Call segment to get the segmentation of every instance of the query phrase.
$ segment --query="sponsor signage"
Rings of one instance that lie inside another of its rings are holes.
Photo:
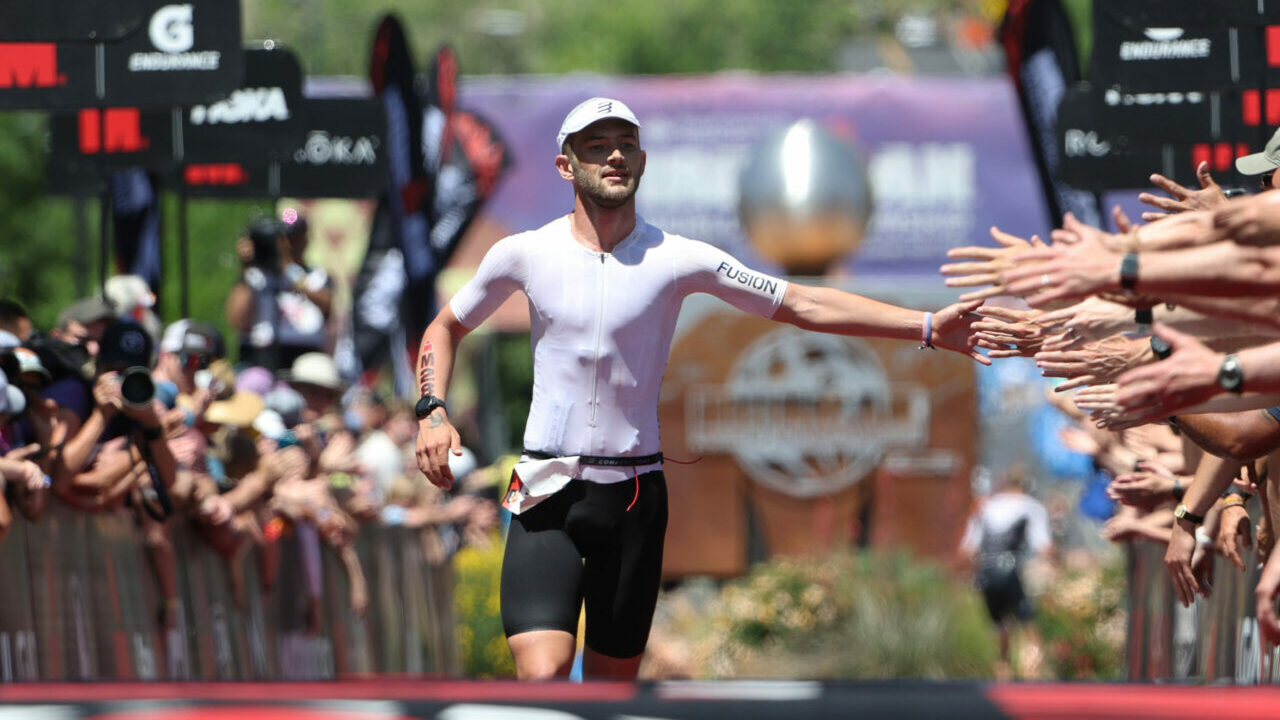
[[[182,3],[153,0],[148,5],[148,13],[140,28],[120,42],[106,46],[103,71],[108,95],[114,103],[146,105],[182,105],[212,100],[239,86],[242,77],[239,2],[223,0],[186,0]]]
[[[1095,41],[1090,69],[1090,79],[1099,86],[1117,85],[1130,91],[1184,91],[1189,88],[1204,90],[1233,87],[1257,82],[1257,70],[1262,64],[1256,32],[1245,32],[1232,28],[1209,28],[1200,26],[1172,27],[1147,27],[1127,24],[1106,9],[1103,3],[1096,5],[1094,32]]]
[[[194,104],[185,109],[183,120],[184,157],[187,163],[212,163],[246,159],[262,162],[285,159],[295,146],[294,140],[302,131],[300,112],[302,70],[293,52],[282,49],[252,49],[243,51],[244,78],[227,96],[214,102]]]
[[[191,0],[179,4],[157,0],[124,4],[141,4],[141,18],[130,33],[114,42],[89,42],[65,40],[30,42],[0,42],[0,110],[23,109],[66,110],[98,106],[164,107],[211,101],[237,87],[242,79],[239,2],[226,0]],[[0,27],[5,27],[4,14],[17,12],[7,6],[0,14]]]
[[[5,0],[0,6],[0,41],[34,41],[39,42],[68,41],[85,43],[94,42],[114,42],[122,39],[139,28],[144,21],[147,3],[142,0],[113,0],[106,2],[99,0]]]
[[[94,72],[95,64],[93,47],[85,44],[60,44],[52,42],[0,42],[0,110],[54,108],[74,108],[92,104],[95,97]]]
[[[1107,2],[1094,4],[1096,8],[1134,24],[1155,27],[1182,26],[1209,28],[1242,27],[1276,24],[1280,24],[1280,3],[1251,0],[1215,0],[1209,3],[1202,0],[1107,0]]]
[[[288,49],[258,49],[243,50],[244,79],[241,85],[217,102],[196,104],[182,110],[183,162],[186,168],[178,179],[191,195],[199,197],[265,197],[281,195],[280,165],[286,161],[305,135],[302,113],[301,68],[296,57]]]
[[[96,191],[99,180],[106,174],[129,167],[140,167],[149,170],[165,170],[175,163],[172,111],[146,110],[136,107],[110,107],[102,109],[91,108],[72,113],[56,113],[50,116],[51,149],[47,169],[47,188],[50,192],[80,194]]]
[[[377,98],[348,98],[314,99],[309,98],[302,101],[303,130],[293,151],[288,154],[281,169],[281,185],[283,194],[291,197],[374,197],[385,189],[388,175],[385,141],[386,124],[383,104]]]

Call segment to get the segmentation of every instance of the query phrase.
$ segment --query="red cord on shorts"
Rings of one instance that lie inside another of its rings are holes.
[[[627,506],[626,511],[629,511],[635,504],[638,499],[639,489],[639,482],[638,473],[633,465],[633,475],[635,478],[635,492],[632,499],[631,503]]]

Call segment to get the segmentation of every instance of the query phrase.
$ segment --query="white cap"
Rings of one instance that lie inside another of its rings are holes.
[[[318,352],[310,352],[302,355],[295,359],[289,372],[285,373],[285,381],[292,383],[304,383],[336,391],[343,390],[343,383],[334,360],[326,354]]]
[[[0,351],[15,348],[21,345],[21,340],[15,335],[8,331],[0,330]]]
[[[478,468],[478,460],[473,451],[465,447],[460,447],[461,455],[455,455],[452,451],[448,452],[448,464],[451,472],[456,480],[460,481],[473,472]]]
[[[1264,151],[1240,157],[1235,160],[1235,166],[1238,172],[1245,175],[1259,175],[1273,171],[1280,167],[1280,129],[1279,127],[1265,145]]]
[[[593,123],[608,118],[618,118],[630,123],[638,128],[642,126],[633,112],[622,101],[601,97],[594,97],[584,101],[571,110],[565,118],[562,124],[557,137],[557,149],[561,149],[568,136],[581,130]]]
[[[0,370],[0,413],[9,413],[15,415],[21,414],[25,410],[26,404],[25,396],[19,388],[10,384],[6,374]]]

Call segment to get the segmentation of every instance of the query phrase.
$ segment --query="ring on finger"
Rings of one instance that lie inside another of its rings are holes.
[[[1050,285],[1050,277],[1048,273],[1043,273],[1041,276],[1041,283],[1042,287]]]

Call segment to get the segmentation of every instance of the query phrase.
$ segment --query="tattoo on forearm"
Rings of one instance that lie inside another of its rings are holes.
[[[439,427],[444,424],[443,418],[433,412],[424,419],[426,423],[426,428],[434,428]]]
[[[420,396],[435,395],[435,366],[433,346],[430,340],[424,339],[420,349],[418,374],[420,390]]]

